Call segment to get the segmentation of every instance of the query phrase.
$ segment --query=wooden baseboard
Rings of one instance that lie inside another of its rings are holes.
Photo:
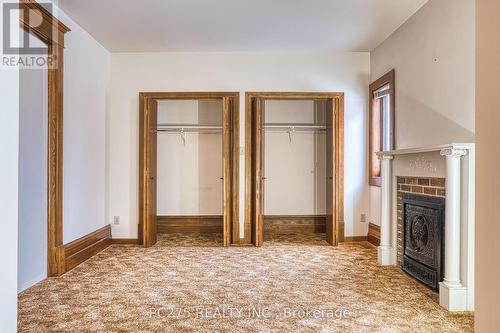
[[[341,242],[344,242],[345,240],[345,226],[344,222],[340,222],[339,225],[339,236],[338,234],[339,240],[337,241]]]
[[[367,236],[345,236],[342,242],[353,242],[368,241]]]
[[[64,260],[65,266],[65,272],[69,271],[94,255],[108,247],[111,243],[111,225],[107,225],[89,234],[67,244],[63,245]]]
[[[223,216],[157,216],[157,233],[223,233]]]
[[[299,233],[303,234],[326,233],[326,215],[266,215],[264,218],[264,233],[267,235],[272,234],[276,234]]]
[[[111,241],[112,244],[133,245],[137,245],[138,243],[138,239],[134,238],[113,238]]]
[[[374,245],[377,246],[381,245],[380,244],[380,226],[370,223],[369,226],[368,237],[367,237],[369,242]]]

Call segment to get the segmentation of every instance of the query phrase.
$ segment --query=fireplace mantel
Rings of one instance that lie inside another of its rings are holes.
[[[413,177],[417,176],[428,177],[444,177],[446,181],[445,234],[445,265],[444,281],[439,284],[439,300],[441,305],[450,311],[474,311],[474,262],[475,168],[475,143],[451,143],[442,145],[392,150],[377,153],[382,165],[381,172],[382,183],[381,190],[381,239],[378,251],[379,265],[396,265],[397,219],[397,190],[396,177]]]
[[[394,156],[401,155],[416,154],[432,152],[441,151],[448,149],[459,150],[470,150],[474,148],[474,143],[450,143],[450,144],[422,147],[413,148],[399,149],[387,151],[377,152],[376,154],[379,156]]]

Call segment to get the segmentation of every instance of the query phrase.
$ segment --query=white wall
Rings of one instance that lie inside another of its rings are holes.
[[[178,132],[159,132],[157,139],[157,215],[222,215],[223,205],[222,170],[222,132],[214,133],[185,133],[186,140],[185,144]],[[211,126],[222,126],[222,102],[217,100],[171,100],[158,102],[158,124],[195,124]]]
[[[475,73],[474,0],[431,0],[410,19],[371,53],[371,81],[375,80],[394,67],[396,71],[396,145],[398,149],[444,144],[452,142],[474,142],[474,92]]]
[[[277,132],[270,129],[265,132],[264,149],[265,153],[264,164],[265,185],[264,190],[264,215],[321,215],[326,214],[326,132],[297,132],[292,134],[291,143],[287,132],[282,130]],[[322,125],[317,118],[325,119],[324,115],[326,110],[312,100],[279,100],[270,100],[265,102],[265,123],[301,123]]]
[[[2,157],[2,163],[0,163],[0,182],[2,186],[0,193],[0,210],[2,214],[2,231],[0,235],[0,261],[4,270],[0,276],[0,332],[16,332],[17,320],[17,264],[18,244],[17,240],[18,234],[18,145],[19,89],[19,72],[14,69],[0,69],[0,91],[2,91],[2,103],[0,115],[0,153]]]
[[[0,69],[1,110],[0,115],[0,155],[2,159],[0,166],[0,211],[2,215],[2,232],[0,232],[0,261],[2,265],[2,271],[0,275],[0,332],[11,333],[16,332],[17,320],[17,265],[18,207],[18,165],[19,105],[19,71],[15,69]],[[0,6],[7,1],[1,0]]]
[[[371,53],[371,78],[372,82],[393,68],[396,70],[396,101],[395,130],[396,148],[400,149],[444,144],[454,142],[474,142],[475,110],[475,92],[474,88],[475,78],[475,5],[473,0],[431,0]],[[370,191],[370,221],[380,225],[380,189],[372,187]]]
[[[18,291],[22,291],[47,277],[47,159],[48,77],[47,69],[21,69],[19,81],[19,165],[19,210],[18,243]]]
[[[346,236],[366,235],[368,225],[359,223],[360,214],[368,211],[366,159],[367,119],[366,115],[367,89],[369,78],[369,53],[239,53],[198,53],[111,54],[110,144],[109,155],[109,217],[116,215],[121,217],[121,224],[113,226],[113,237],[137,238],[138,206],[138,93],[142,91],[240,91],[241,147],[244,147],[244,91],[334,91],[346,93],[345,124],[345,204]],[[244,203],[244,157],[240,155],[240,233],[243,221]]]
[[[109,223],[106,219],[106,155],[107,143],[106,132],[107,120],[106,116],[110,67],[110,53],[85,31],[62,12],[56,12],[57,16],[72,30],[65,35],[64,68],[64,104],[63,161],[63,234],[64,244],[85,235]]]

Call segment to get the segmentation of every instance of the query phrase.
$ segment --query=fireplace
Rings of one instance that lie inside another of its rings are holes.
[[[407,273],[432,289],[438,290],[438,284],[442,281],[444,264],[444,217],[445,199],[440,197],[409,193],[402,193],[402,215],[403,229],[402,246],[403,250],[402,261],[402,269]]]
[[[474,242],[475,216],[474,212],[475,196],[474,190],[475,178],[475,144],[451,144],[430,147],[408,148],[377,153],[381,163],[380,245],[377,250],[378,263],[382,266],[398,265],[403,270],[434,290],[438,289],[439,304],[449,311],[474,311]],[[403,206],[403,195],[406,201]]]

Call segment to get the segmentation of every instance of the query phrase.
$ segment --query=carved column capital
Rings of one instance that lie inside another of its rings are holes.
[[[393,160],[394,158],[394,156],[393,155],[381,154],[377,154],[380,161],[381,160]]]
[[[441,156],[453,157],[457,157],[459,158],[466,155],[468,150],[464,149],[447,148],[441,150],[440,153]]]

